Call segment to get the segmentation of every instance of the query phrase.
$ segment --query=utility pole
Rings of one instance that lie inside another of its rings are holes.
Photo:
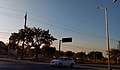
[[[108,22],[108,8],[109,8],[118,0],[113,0],[111,4],[109,4],[106,8],[102,8],[98,6],[96,7],[99,9],[104,10],[105,14],[106,27],[106,45],[108,53],[108,70],[112,70],[110,62],[110,53],[109,40],[109,35]]]
[[[23,39],[22,50],[22,55],[21,59],[24,59],[24,45],[25,39]],[[26,26],[27,18],[27,11],[24,18],[25,18],[24,30],[26,30]]]
[[[106,44],[108,51],[107,49],[108,53],[108,70],[111,70],[110,57],[110,52],[109,39],[109,35],[108,22],[108,13],[107,8],[103,9],[105,10],[105,14],[106,22]]]
[[[24,28],[26,28],[27,16],[27,11],[24,18],[25,18],[25,21]]]

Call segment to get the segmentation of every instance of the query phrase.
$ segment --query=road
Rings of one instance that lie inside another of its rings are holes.
[[[27,62],[21,61],[23,62],[19,61],[7,61],[3,60],[1,61],[0,59],[0,70],[107,70],[107,65],[103,65],[89,64],[78,64],[74,66],[76,67],[72,68],[66,67],[60,67],[62,68],[58,67],[53,67],[49,65],[51,64],[47,63],[39,63]],[[120,70],[120,65],[114,65],[112,66],[113,70]]]

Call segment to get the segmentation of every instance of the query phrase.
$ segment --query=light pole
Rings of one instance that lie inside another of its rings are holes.
[[[108,22],[108,8],[109,8],[118,0],[112,0],[114,1],[105,8],[102,8],[98,6],[96,7],[99,9],[104,10],[105,14],[106,26],[106,45],[108,53],[108,70],[111,70],[110,59],[110,53],[109,40],[109,35]]]

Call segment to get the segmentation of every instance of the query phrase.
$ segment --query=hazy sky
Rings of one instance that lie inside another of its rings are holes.
[[[24,16],[25,12],[28,12],[28,18],[27,25],[30,27],[38,27],[46,30],[49,29],[51,34],[59,40],[64,37],[71,37],[73,38],[73,42],[71,43],[66,43],[62,44],[62,50],[67,50],[77,52],[81,51],[85,51],[87,52],[93,50],[95,50],[105,52],[106,48],[105,33],[105,20],[104,11],[97,9],[96,8],[97,5],[99,5],[104,8],[112,2],[112,0],[0,0],[0,40],[7,42],[11,32],[18,32],[19,29],[23,28],[24,22]],[[118,0],[109,10],[109,32],[111,40],[110,41],[110,48],[111,46],[113,48],[117,46],[117,41],[119,41],[120,39],[120,0]],[[54,46],[58,48],[58,42],[57,40],[54,44]]]

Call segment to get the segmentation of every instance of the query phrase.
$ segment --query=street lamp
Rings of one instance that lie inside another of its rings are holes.
[[[109,40],[109,36],[108,23],[108,8],[109,8],[118,0],[113,0],[111,4],[109,4],[106,8],[102,8],[99,6],[96,7],[99,9],[104,10],[105,14],[106,26],[106,45],[108,53],[108,70],[111,70],[110,59],[110,53]]]

